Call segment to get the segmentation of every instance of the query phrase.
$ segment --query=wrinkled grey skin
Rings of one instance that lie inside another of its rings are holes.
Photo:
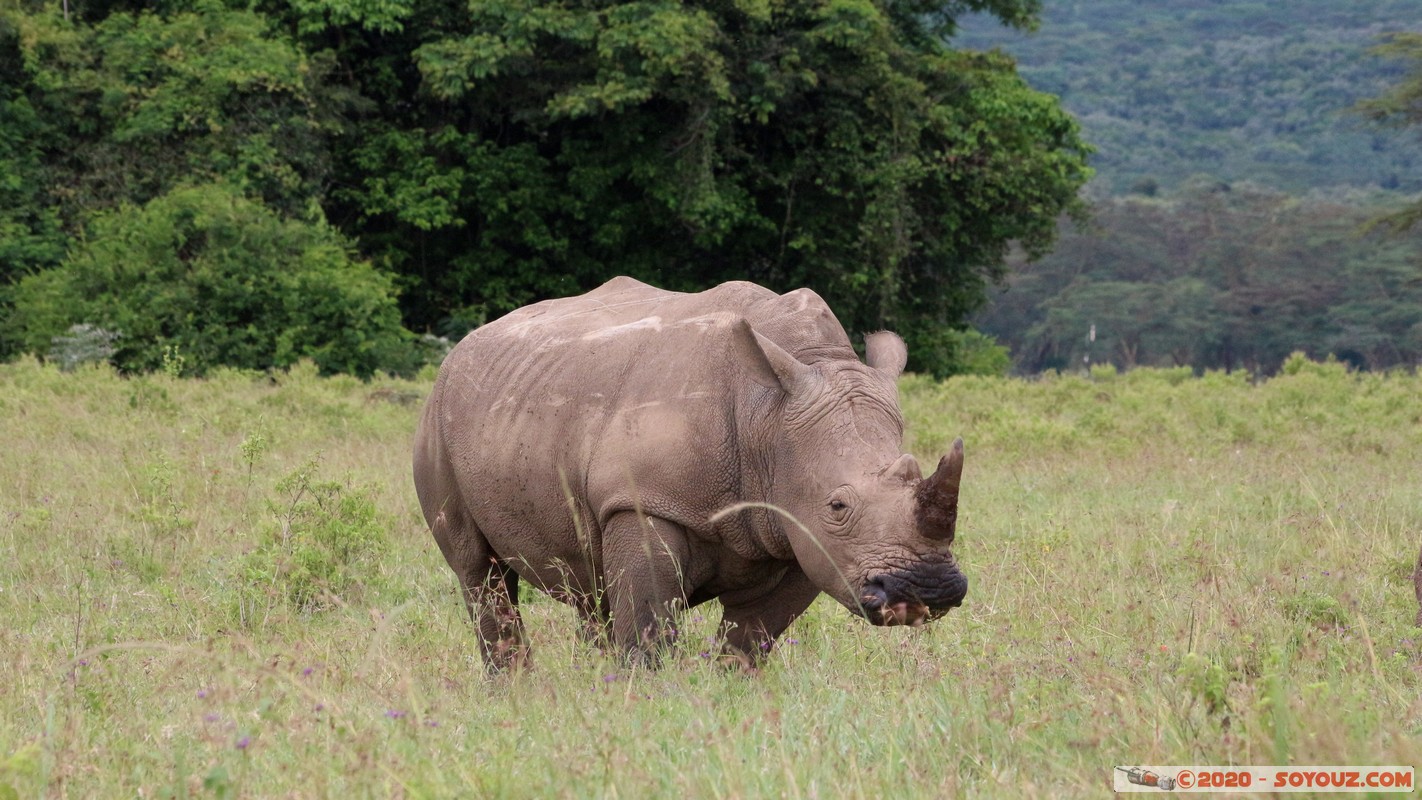
[[[727,652],[750,665],[822,590],[875,624],[920,624],[962,603],[967,585],[951,554],[962,460],[961,440],[928,480],[902,448],[903,423],[895,385],[907,352],[894,333],[873,334],[867,339],[868,366],[860,362],[842,328],[822,299],[804,288],[781,296],[748,282],[728,283],[698,294],[669,293],[622,276],[583,296],[532,304],[472,332],[446,358],[419,425],[414,454],[415,481],[423,513],[447,561],[459,577],[490,670],[521,664],[528,651],[516,603],[520,578],[580,610],[589,636],[606,637],[633,659],[650,659],[675,636],[673,612],[719,597]]]

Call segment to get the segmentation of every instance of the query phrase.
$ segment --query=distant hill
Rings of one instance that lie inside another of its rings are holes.
[[[966,17],[954,45],[977,49],[1001,48],[1018,58],[1020,71],[1035,87],[1061,96],[1066,107],[1078,116],[1097,152],[1098,187],[1117,194],[1175,188],[1192,175],[1207,174],[1227,182],[1250,181],[1294,193],[1325,187],[1376,187],[1404,192],[1422,191],[1422,145],[1409,133],[1376,129],[1347,112],[1357,100],[1379,94],[1402,73],[1400,66],[1367,53],[1386,32],[1422,29],[1422,3],[1417,0],[1290,0],[1286,2],[1239,2],[1228,0],[1045,0],[1040,30],[1030,34],[1008,29],[983,16]]]

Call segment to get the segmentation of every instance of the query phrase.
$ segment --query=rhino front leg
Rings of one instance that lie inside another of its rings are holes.
[[[775,640],[793,621],[809,607],[820,591],[797,565],[792,565],[780,580],[767,591],[722,595],[723,615],[719,631],[724,642],[722,656],[751,670],[771,649]]]
[[[685,532],[680,526],[660,518],[626,512],[615,515],[603,529],[603,564],[612,615],[611,627],[613,641],[631,660],[650,665],[657,664],[661,651],[675,642],[674,613],[686,605],[683,565],[688,561],[689,550]]]

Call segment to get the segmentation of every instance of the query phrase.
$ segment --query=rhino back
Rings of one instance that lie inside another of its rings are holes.
[[[677,323],[707,327],[709,321],[727,314],[749,320],[756,330],[808,363],[831,358],[856,358],[846,333],[826,303],[811,289],[799,289],[783,295],[746,281],[727,282],[695,295],[659,289],[622,275],[581,296],[544,301],[517,310],[472,332],[465,338],[531,340],[538,346],[551,346],[580,337],[592,341],[616,338],[623,334],[649,330],[655,332]]]
[[[730,347],[731,328],[740,317],[804,361],[855,357],[846,335],[822,300],[807,289],[781,296],[751,283],[728,283],[698,294],[668,292],[620,277],[583,296],[543,302],[521,309],[468,335],[447,358],[436,387],[438,433],[467,507],[497,552],[532,564],[578,563],[600,547],[599,529],[611,514],[634,507],[706,534],[709,514],[754,492],[756,476],[743,451],[750,416],[742,401],[754,391]],[[756,546],[743,535],[722,530],[713,533],[738,538],[729,544],[749,558]]]

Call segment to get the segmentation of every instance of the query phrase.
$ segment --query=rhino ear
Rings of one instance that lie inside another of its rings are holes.
[[[902,372],[907,362],[907,350],[903,341],[897,334],[885,331],[865,335],[867,365],[884,373],[892,379],[897,378]]]
[[[736,321],[732,331],[733,344],[738,359],[746,368],[751,379],[765,387],[780,389],[791,396],[805,391],[819,376],[814,368],[800,362],[789,353],[767,338],[754,331],[745,319]]]
[[[959,492],[963,463],[963,440],[957,438],[948,454],[942,457],[934,473],[919,484],[915,494],[915,515],[921,534],[932,539],[946,539],[951,542],[955,532]]]

